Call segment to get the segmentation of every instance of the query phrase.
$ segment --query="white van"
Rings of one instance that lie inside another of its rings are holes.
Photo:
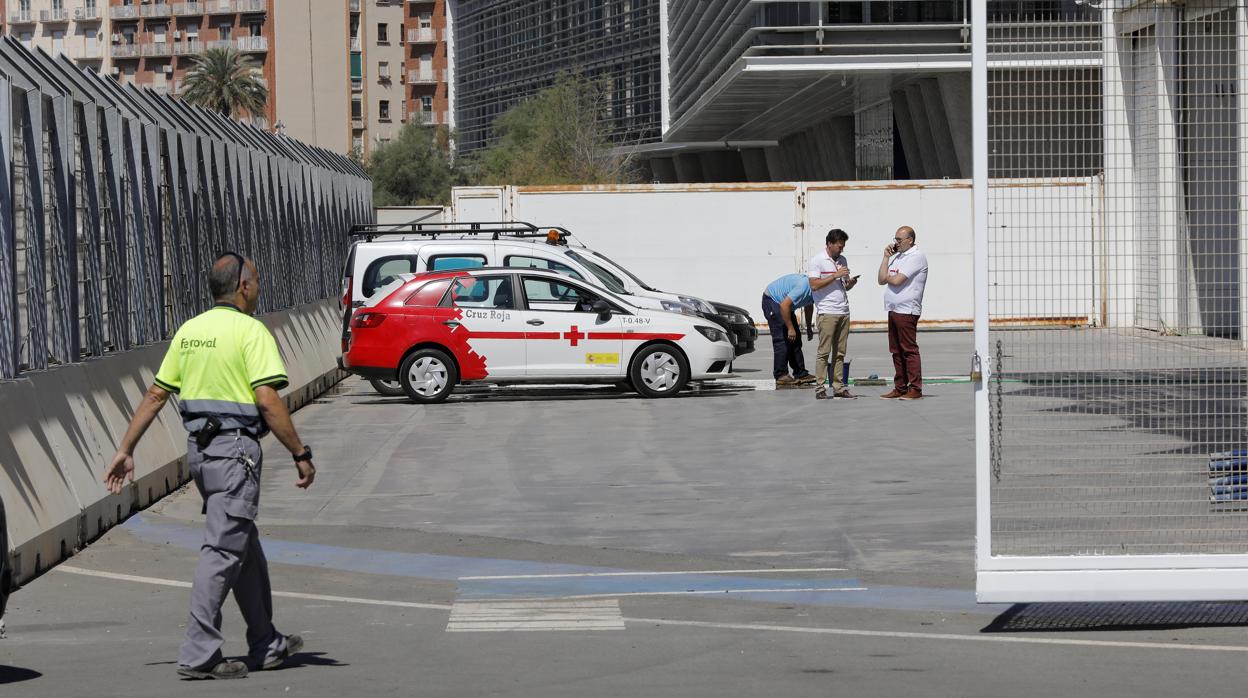
[[[708,302],[692,295],[660,291],[642,282],[638,277],[606,257],[574,240],[570,231],[556,227],[538,227],[526,222],[492,223],[362,225],[351,228],[352,243],[344,271],[343,285],[344,333],[352,310],[374,304],[384,296],[377,291],[406,274],[477,267],[508,267],[549,269],[605,288],[641,308],[666,310],[704,317],[726,327],[738,356],[753,351],[757,330],[745,309]]]

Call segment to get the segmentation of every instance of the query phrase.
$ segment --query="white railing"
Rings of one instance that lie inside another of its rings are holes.
[[[352,36],[350,39],[350,50],[353,52],[360,52],[362,44],[359,36]]]
[[[9,13],[9,24],[25,24],[34,22],[34,13],[30,10],[14,10]]]
[[[186,2],[182,3],[176,3],[172,5],[172,14],[176,16],[197,15],[202,15],[204,12],[203,4],[200,2]]]
[[[120,44],[118,45],[113,45],[110,50],[110,55],[114,58],[132,58],[140,56],[140,46],[135,44]]]
[[[69,11],[64,8],[54,9],[40,11],[40,22],[67,22],[69,18]]]
[[[429,125],[445,125],[449,124],[449,112],[446,110],[436,110],[418,109],[412,112],[413,116],[418,119],[417,123]]]
[[[247,13],[264,12],[267,10],[265,0],[236,0],[237,6],[237,11],[241,13]]]
[[[111,6],[109,9],[109,15],[110,19],[130,19],[139,17],[140,7],[132,5],[130,6]]]
[[[441,29],[429,28],[414,28],[407,31],[407,39],[408,43],[435,43],[441,41],[443,33]]]
[[[360,0],[350,0],[349,5],[349,12],[360,12]]]
[[[203,52],[204,48],[203,42],[196,40],[188,40],[188,41],[173,44],[173,53],[176,55],[195,55]]]
[[[209,0],[204,3],[207,14],[233,14],[236,10],[236,6],[233,0]]]
[[[97,6],[93,5],[88,5],[74,10],[74,19],[78,21],[93,21],[101,19],[101,13]]]
[[[267,37],[261,36],[250,36],[237,39],[237,49],[242,52],[264,52],[268,50],[268,46]]]
[[[172,53],[171,45],[167,42],[153,42],[151,43],[145,43],[141,45],[141,54],[144,56],[151,56],[155,57],[170,56]]]
[[[205,43],[205,48],[208,49],[232,48],[237,49],[237,45],[235,41],[236,40],[228,39],[209,41]]]
[[[407,82],[413,84],[426,84],[442,82],[444,73],[443,69],[422,68],[415,68],[407,70]]]

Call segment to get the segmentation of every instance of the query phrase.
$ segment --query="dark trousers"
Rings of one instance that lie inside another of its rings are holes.
[[[898,391],[903,392],[910,390],[922,392],[922,382],[921,361],[917,339],[917,324],[920,316],[893,312],[889,311],[888,316],[888,329],[889,349],[892,356],[895,369],[894,387]]]
[[[790,342],[787,337],[787,330],[782,315],[780,305],[763,293],[762,304],[763,314],[767,320],[772,340],[773,350],[773,377],[778,378],[788,375],[790,365],[794,377],[798,378],[810,375],[804,366],[804,358],[802,352],[802,343],[800,329],[795,340]],[[795,330],[799,329],[796,312],[791,312],[792,324]]]

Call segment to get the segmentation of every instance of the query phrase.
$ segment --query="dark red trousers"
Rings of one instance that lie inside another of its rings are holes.
[[[889,349],[892,355],[895,371],[894,386],[897,391],[904,392],[911,390],[922,392],[922,382],[921,361],[917,339],[917,326],[920,316],[898,313],[889,311],[888,316],[888,329]]]

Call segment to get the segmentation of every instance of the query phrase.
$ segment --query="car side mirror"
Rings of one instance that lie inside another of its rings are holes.
[[[603,300],[600,299],[593,302],[591,306],[592,311],[598,314],[599,321],[606,321],[611,317],[612,311],[610,304]]]

